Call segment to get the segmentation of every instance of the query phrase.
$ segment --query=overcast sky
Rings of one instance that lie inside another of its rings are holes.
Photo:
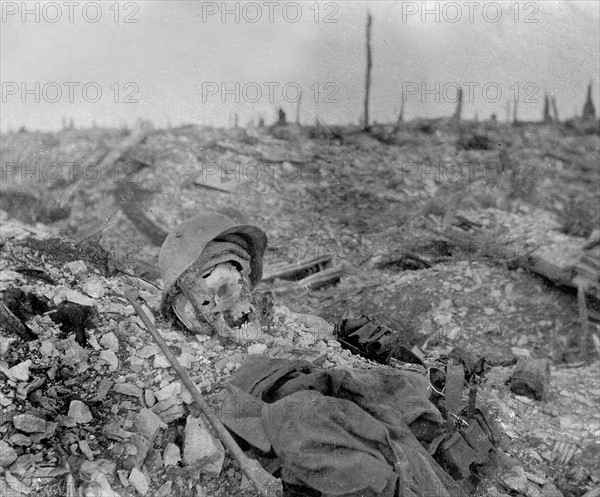
[[[20,2],[2,1],[0,74],[2,82],[1,128],[59,129],[62,117],[73,118],[77,126],[101,125],[118,126],[140,117],[152,119],[157,126],[195,122],[205,125],[228,126],[238,112],[240,125],[263,118],[272,123],[278,105],[286,110],[289,120],[295,120],[297,92],[302,91],[301,122],[313,123],[317,115],[324,123],[357,123],[362,110],[365,66],[365,22],[368,9],[373,15],[372,36],[373,56],[371,118],[381,123],[395,119],[405,87],[405,118],[442,116],[452,114],[457,86],[462,87],[466,101],[464,117],[488,118],[494,112],[501,121],[506,118],[508,101],[517,98],[520,119],[540,119],[544,92],[555,95],[561,119],[581,112],[588,82],[592,81],[594,101],[598,108],[599,87],[600,1],[477,2],[313,2],[199,2],[153,0],[132,2],[29,2],[25,13]]]

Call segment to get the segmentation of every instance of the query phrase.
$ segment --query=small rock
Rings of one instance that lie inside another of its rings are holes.
[[[85,273],[88,271],[86,264],[83,261],[79,260],[80,261],[75,261],[64,264],[64,265],[72,274],[77,275]]]
[[[543,497],[563,497],[563,493],[551,482],[546,482],[543,486],[541,490]],[[600,491],[599,491],[597,495],[600,495]],[[584,496],[585,497],[585,493]]]
[[[91,482],[85,492],[85,497],[120,497],[119,494],[113,491],[107,478],[106,475],[100,472],[95,472],[91,478]]]
[[[158,490],[156,494],[156,497],[166,497],[170,495],[172,491],[172,482],[173,481],[169,480],[163,484]]]
[[[224,458],[224,450],[222,444],[217,440],[213,438],[204,425],[203,420],[189,416],[186,423],[183,460],[186,465],[191,466],[199,466],[209,470],[211,475],[219,475]]]
[[[70,404],[68,414],[69,419],[77,424],[83,424],[91,422],[93,418],[91,413],[89,409],[86,404],[81,401],[77,400],[73,400]]]
[[[163,453],[163,463],[165,467],[176,466],[181,460],[181,456],[179,447],[173,443],[168,443]]]
[[[185,416],[186,410],[182,404],[183,402],[181,398],[175,396],[163,401],[159,402],[152,407],[152,411],[159,415],[163,422],[168,424]]]
[[[256,343],[249,346],[248,346],[247,350],[249,355],[256,354],[263,354],[265,353],[267,349],[267,345],[265,344],[260,343]]]
[[[89,444],[86,440],[79,440],[78,444],[79,448],[83,455],[85,455],[88,460],[92,461],[94,460],[94,456]]]
[[[506,486],[511,490],[525,494],[528,486],[528,480],[524,470],[521,466],[514,466],[502,475],[501,479]]]
[[[159,450],[151,448],[148,453],[144,462],[145,467],[146,467],[150,474],[152,474],[159,470],[163,469],[164,465],[163,463],[162,456]]]
[[[16,429],[26,433],[31,433],[44,432],[46,429],[46,421],[36,416],[29,414],[22,414],[14,417],[13,420],[13,424]]]
[[[27,447],[32,445],[33,442],[32,442],[31,438],[21,433],[15,433],[9,438],[10,443],[14,446],[23,446]]]
[[[182,367],[189,369],[193,366],[192,365],[196,360],[195,356],[189,353],[184,351],[179,357],[178,359]]]
[[[129,396],[140,398],[143,394],[143,390],[135,385],[128,383],[121,383],[114,385],[112,390],[117,393]]]
[[[29,380],[30,373],[29,369],[33,362],[29,359],[16,365],[7,370],[10,376],[10,377],[17,381],[26,382]]]
[[[106,348],[116,353],[119,349],[119,343],[117,338],[113,332],[110,332],[103,335],[99,343]]]
[[[113,372],[117,370],[119,365],[119,361],[118,358],[113,350],[101,350],[99,359],[107,363],[109,367],[109,371]]]
[[[0,336],[0,358],[4,357],[8,352],[13,342],[17,341],[17,337],[8,337]]]
[[[131,472],[129,477],[129,481],[132,486],[142,495],[146,495],[149,489],[149,484],[145,476],[142,472],[135,468]]]
[[[4,468],[9,466],[18,458],[17,452],[4,441],[0,439],[0,467]]]
[[[529,350],[521,348],[515,347],[511,347],[511,351],[515,356],[520,357],[525,357],[530,358],[531,354]]]
[[[153,356],[158,353],[158,348],[154,345],[147,345],[137,352],[137,355],[142,358],[149,358]]]
[[[165,368],[170,367],[170,364],[165,355],[161,353],[160,354],[156,354],[154,360],[154,364],[153,364],[155,368]]]
[[[163,423],[159,416],[149,409],[143,408],[137,415],[134,421],[134,426],[137,432],[151,442],[152,442],[161,428],[166,428],[167,424]]]
[[[53,297],[53,302],[57,305],[65,301],[74,303],[82,306],[91,307],[95,307],[96,301],[88,297],[77,291],[69,289],[62,289]]]
[[[151,389],[145,389],[144,392],[144,400],[146,404],[147,407],[151,407],[156,403],[156,399]]]
[[[181,391],[181,383],[177,382],[174,382],[162,388],[157,392],[156,391],[155,396],[158,401],[162,401],[172,397],[180,393]]]
[[[88,295],[93,298],[100,298],[104,296],[106,292],[106,290],[104,286],[98,278],[89,278],[82,287],[83,291]]]
[[[39,350],[40,354],[45,357],[49,357],[55,353],[56,349],[52,341],[48,340],[44,340],[43,342],[42,340]]]

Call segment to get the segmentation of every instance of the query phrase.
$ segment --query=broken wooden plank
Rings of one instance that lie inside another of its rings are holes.
[[[332,258],[331,254],[325,254],[327,255],[315,256],[304,259],[294,264],[288,264],[284,263],[274,264],[266,267],[266,273],[261,280],[266,281],[270,281],[276,279],[283,279],[288,280],[293,279],[303,272],[319,266],[320,265],[325,266],[331,262]]]
[[[285,287],[272,289],[272,294],[279,295],[300,290],[307,290],[312,291],[338,282],[345,271],[343,266],[335,266],[316,273]]]
[[[15,334],[21,338],[28,341],[36,339],[37,335],[8,309],[3,302],[0,302],[0,331],[4,334]]]

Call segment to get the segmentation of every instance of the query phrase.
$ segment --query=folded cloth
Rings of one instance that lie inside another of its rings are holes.
[[[282,480],[290,484],[306,486],[332,497],[376,497],[425,496],[456,497],[466,495],[459,485],[446,474],[426,451],[411,430],[410,425],[427,426],[436,431],[442,427],[443,421],[440,412],[428,401],[427,380],[416,373],[394,370],[379,370],[356,371],[348,369],[321,370],[304,361],[293,361],[253,355],[242,365],[231,379],[222,404],[227,407],[222,419],[225,425],[238,435],[263,450],[272,448],[282,464]],[[260,413],[261,423],[256,423]],[[254,400],[249,402],[248,393]]]

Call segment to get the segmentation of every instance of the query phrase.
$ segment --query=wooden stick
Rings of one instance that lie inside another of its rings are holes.
[[[217,433],[219,438],[238,464],[240,468],[257,490],[261,497],[281,497],[283,492],[281,481],[270,474],[255,460],[249,458],[242,450],[212,409],[203,398],[197,387],[179,363],[154,325],[150,320],[137,301],[137,295],[130,291],[126,291],[125,296],[140,317],[148,331],[152,336],[183,383],[192,396],[198,406]]]
[[[11,312],[9,308],[2,302],[0,302],[0,330],[3,333],[12,333],[16,334],[21,338],[27,341],[33,340],[37,338],[37,336],[33,331]]]

